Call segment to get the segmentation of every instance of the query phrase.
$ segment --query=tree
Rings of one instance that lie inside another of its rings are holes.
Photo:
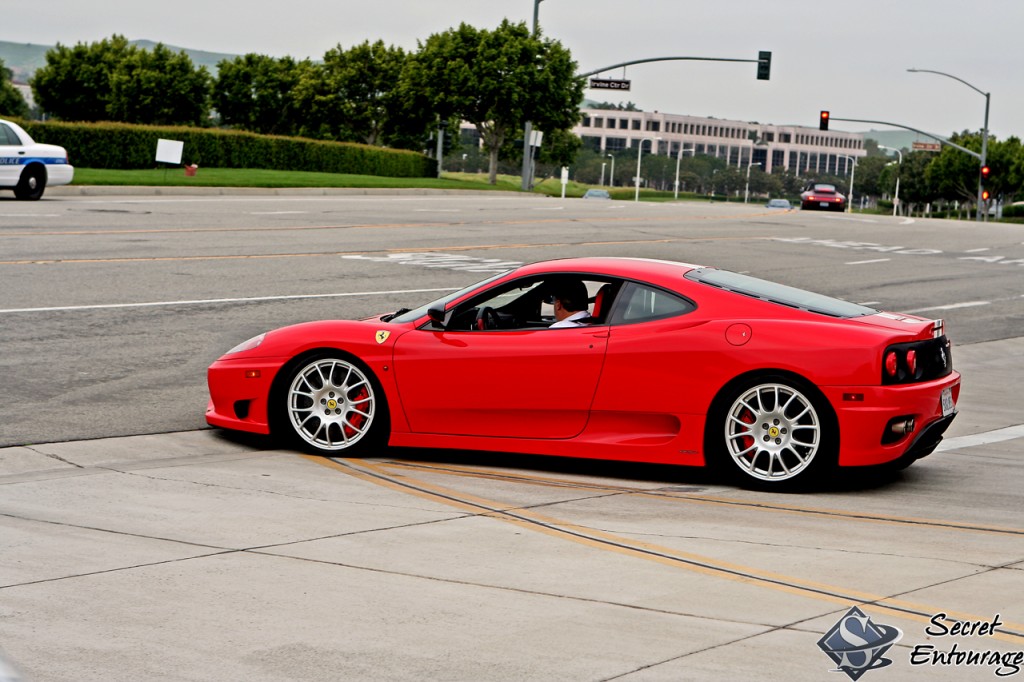
[[[547,135],[559,130],[570,130],[579,119],[579,107],[583,92],[583,79],[575,76],[576,66],[569,52],[560,43],[531,34],[524,23],[514,24],[506,20],[494,31],[477,29],[464,23],[457,28],[430,36],[410,60],[403,77],[409,88],[423,92],[437,114],[444,120],[454,115],[472,124],[477,128],[489,156],[489,182],[496,185],[499,150],[512,133],[521,130],[528,119]]]
[[[2,59],[0,59],[0,115],[11,117],[27,117],[29,114],[29,107],[19,91],[11,84],[12,72],[5,65]]]
[[[935,197],[948,200],[972,203],[976,201],[977,196],[978,176],[980,165],[977,159],[959,150],[949,146],[943,146],[941,152],[933,157],[929,156],[930,161],[926,170],[928,183],[934,189]],[[965,131],[950,137],[951,141],[972,151],[981,152],[981,135]]]
[[[277,58],[252,53],[229,60],[218,62],[218,75],[212,91],[211,101],[223,124],[263,134],[294,135],[301,125],[296,104],[292,92],[299,80],[301,71],[295,60],[290,57]]]
[[[58,44],[46,52],[46,65],[38,69],[30,81],[36,102],[42,111],[55,118],[67,120],[95,121],[108,119],[111,99],[111,80],[114,70],[130,55],[138,50],[123,36],[115,35],[110,38],[89,44],[80,43],[73,47],[68,47]]]
[[[195,67],[186,53],[172,51],[160,42],[151,50],[134,50],[119,63],[111,75],[111,92],[108,113],[112,120],[143,124],[175,125],[179,124],[202,125],[208,113],[211,78],[205,67]]]

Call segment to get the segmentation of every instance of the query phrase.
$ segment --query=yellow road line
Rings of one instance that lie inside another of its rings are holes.
[[[613,552],[707,575],[846,606],[855,602],[870,610],[901,618],[928,623],[934,613],[945,612],[949,617],[965,620],[988,620],[984,617],[929,607],[893,598],[801,579],[672,549],[577,525],[551,517],[408,477],[397,480],[387,473],[385,465],[364,460],[343,459],[335,461],[317,457],[307,457],[310,461],[342,471],[359,479],[456,508],[594,548]],[[1024,625],[1004,622],[1003,629],[1020,631],[997,631],[992,637],[1014,643],[1024,643]]]
[[[765,240],[771,238],[750,236],[744,237],[710,237],[666,238],[639,240],[532,243],[500,244],[480,244],[422,247],[407,247],[376,250],[267,254],[200,255],[192,256],[163,256],[77,259],[36,259],[0,261],[0,265],[32,265],[165,262],[205,261],[259,259],[333,257],[381,253],[415,253],[476,251],[516,249],[548,249],[554,247],[579,246],[598,246],[632,244],[648,244],[693,242]]]
[[[762,511],[803,515],[817,515],[849,521],[858,521],[899,525],[922,526],[944,529],[997,534],[1024,535],[1024,529],[1000,526],[963,523],[949,520],[854,512],[846,510],[752,501],[743,499],[622,486],[589,483],[550,477],[503,472],[458,465],[433,466],[401,460],[390,460],[386,465],[399,468],[408,468],[451,476],[463,476],[472,478],[503,479],[535,485],[621,492],[643,497],[746,508]]]

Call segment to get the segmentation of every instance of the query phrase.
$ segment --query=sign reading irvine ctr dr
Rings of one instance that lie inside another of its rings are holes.
[[[914,141],[911,148],[915,151],[926,151],[937,152],[941,151],[941,144],[939,143],[922,142]]]
[[[620,90],[629,91],[631,82],[630,80],[613,79],[603,79],[591,78],[589,82],[591,89],[599,89]]]

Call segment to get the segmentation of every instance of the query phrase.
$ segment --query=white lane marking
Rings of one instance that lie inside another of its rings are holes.
[[[976,434],[945,439],[940,443],[934,452],[939,452],[972,447],[1011,440],[1024,437],[1024,424]]]
[[[888,258],[884,258],[882,259],[876,259],[857,261],[850,262],[844,263],[847,265],[856,265],[886,262],[892,260]]]
[[[461,212],[461,209],[414,209],[414,212],[429,212],[450,213]]]
[[[197,305],[273,301],[363,296],[376,296],[400,294],[456,291],[454,287],[444,288],[411,289],[397,290],[353,292],[322,294],[268,296],[258,297],[207,299],[131,303],[87,305],[30,308],[0,309],[0,314],[15,313],[67,311],[171,306]]]
[[[990,250],[990,247],[982,247],[980,248],[971,249],[964,252],[968,253],[977,253],[986,251]]]
[[[296,214],[307,214],[309,211],[294,210],[290,211],[284,210],[279,211],[253,211],[249,212],[249,215],[273,215]]]
[[[852,221],[857,222],[876,223],[877,221],[873,219],[859,218],[850,217],[828,216],[822,216],[823,218],[831,220]]]
[[[564,210],[564,206],[558,206],[556,207],[533,207],[532,210],[541,211],[559,211]]]
[[[59,217],[60,214],[45,214],[23,213],[12,213],[10,214],[0,214],[0,218],[26,218],[49,217]]]
[[[898,224],[905,225],[913,224],[917,221],[911,218],[907,218],[902,221]]]
[[[881,301],[865,301],[867,302],[862,302],[857,305],[859,305],[868,306],[881,304]]]
[[[969,301],[971,302],[966,302],[936,306],[904,311],[903,312],[914,314],[922,312],[925,312],[941,310],[948,310],[989,305],[990,305],[992,301]]]

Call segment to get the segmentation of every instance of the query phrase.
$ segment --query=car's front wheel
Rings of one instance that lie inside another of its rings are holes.
[[[29,167],[23,171],[19,181],[14,190],[16,198],[20,200],[37,200],[41,198],[44,192],[46,184],[46,176],[45,171],[36,164]]]
[[[787,377],[760,377],[740,385],[727,396],[717,417],[720,443],[724,452],[720,454],[730,471],[739,477],[741,483],[761,488],[781,488],[813,481],[835,465],[838,453],[837,436],[829,408],[812,388]]]
[[[322,354],[305,359],[292,367],[286,376],[286,382],[278,397],[282,414],[276,422],[303,448],[320,454],[333,455],[344,454],[361,455],[374,446],[383,445],[387,438],[388,426],[386,399],[376,379],[368,369],[353,360],[329,354]]]

